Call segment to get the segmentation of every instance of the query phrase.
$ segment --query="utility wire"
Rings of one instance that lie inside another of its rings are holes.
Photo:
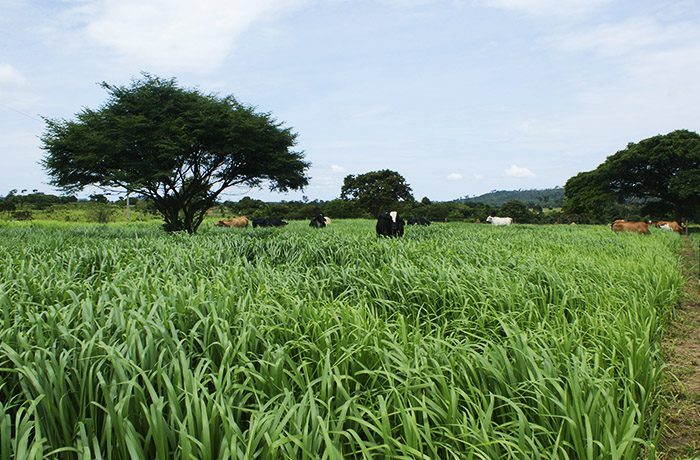
[[[36,117],[27,113],[10,106],[1,102],[0,101],[0,106],[1,106],[7,109],[20,114],[26,117],[39,122],[43,123],[43,120]]]

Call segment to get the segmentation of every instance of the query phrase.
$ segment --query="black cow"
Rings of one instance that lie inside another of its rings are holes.
[[[252,221],[253,228],[260,227],[279,227],[287,225],[287,223],[281,219],[275,218],[254,218]]]
[[[322,228],[326,226],[326,222],[325,218],[323,214],[319,214],[317,215],[311,219],[309,226],[315,228]]]
[[[411,217],[407,220],[408,225],[418,225],[427,226],[431,225],[431,221],[426,218],[422,217]]]
[[[395,211],[379,214],[376,226],[376,230],[377,236],[396,237],[403,237],[405,221],[398,215],[399,214]]]

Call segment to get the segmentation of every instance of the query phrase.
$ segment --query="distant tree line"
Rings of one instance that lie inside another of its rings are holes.
[[[60,196],[36,192],[28,194],[18,194],[16,190],[12,190],[4,197],[0,197],[0,211],[15,211],[22,208],[29,208],[37,210],[46,209],[53,205],[64,204],[78,201],[77,197],[71,195],[65,196]]]
[[[464,197],[456,200],[462,202],[470,202],[486,204],[492,206],[499,207],[511,201],[519,201],[530,207],[538,206],[544,208],[558,208],[562,207],[564,200],[564,188],[557,187],[546,189],[514,190],[495,190],[479,196],[471,197]]]
[[[84,221],[104,223],[123,219],[126,203],[124,198],[110,202],[105,194],[94,194],[85,199],[80,199],[74,195],[56,195],[37,192],[26,194],[18,194],[16,190],[11,190],[6,196],[0,196],[0,218],[15,220],[24,220],[41,219],[65,221]],[[156,216],[157,212],[150,201],[141,197],[131,197],[130,202],[130,208],[133,214],[133,220],[147,220]]]
[[[405,217],[415,216],[425,217],[434,222],[455,221],[484,222],[488,215],[501,215],[513,217],[517,223],[569,223],[571,219],[559,212],[547,212],[538,206],[531,207],[515,199],[499,207],[479,203],[451,201],[445,202],[432,201],[425,196],[422,200],[412,200],[401,202],[389,207],[397,210]],[[7,218],[19,220],[32,219],[32,213],[40,212],[43,218],[55,218],[61,220],[72,220],[70,212],[84,212],[85,220],[104,223],[114,220],[117,213],[123,213],[126,203],[123,197],[115,201],[108,201],[106,196],[99,194],[92,195],[87,199],[80,199],[73,195],[64,196],[40,193],[20,195],[13,191],[0,199],[0,212]],[[307,220],[320,213],[336,219],[355,218],[374,218],[371,212],[363,208],[356,200],[344,199],[267,202],[249,197],[244,197],[237,201],[222,201],[210,210],[209,216],[219,218],[245,215],[249,217],[267,217],[272,216],[290,220]],[[147,197],[130,197],[130,205],[132,210],[146,216],[158,217],[158,212],[154,205]]]
[[[530,207],[524,203],[514,200],[497,207],[481,203],[467,203],[455,201],[443,202],[434,202],[426,197],[419,201],[412,200],[393,204],[390,210],[396,210],[404,217],[424,217],[434,222],[455,221],[482,222],[490,215],[512,216],[517,223],[570,223],[572,219],[559,212],[545,212],[540,206]],[[271,216],[294,220],[302,220],[309,219],[319,213],[334,218],[375,218],[372,212],[365,209],[355,200],[339,199],[330,200],[267,202],[246,197],[238,201],[224,201],[214,213],[223,217],[230,217],[238,215],[245,215],[249,217],[262,217]]]

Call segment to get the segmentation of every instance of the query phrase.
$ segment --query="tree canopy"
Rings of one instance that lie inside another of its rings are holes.
[[[626,148],[609,157],[593,171],[581,173],[568,180],[565,189],[565,211],[569,213],[606,213],[615,208],[615,202],[621,203],[630,200],[635,200],[651,204],[647,208],[660,212],[665,210],[673,213],[675,220],[679,221],[697,207],[700,203],[700,134],[686,130],[678,130],[664,135],[659,135],[634,143],[629,143]]]
[[[389,211],[400,202],[413,202],[414,198],[411,192],[412,191],[402,175],[392,170],[384,169],[355,176],[351,175],[346,176],[341,190],[341,198],[347,200],[355,200],[360,207],[367,210],[373,217],[382,212]]]
[[[195,232],[209,209],[224,190],[234,186],[258,187],[266,183],[271,190],[283,191],[302,188],[309,182],[305,174],[309,164],[303,160],[303,152],[292,151],[297,135],[277,121],[268,113],[256,112],[254,108],[240,103],[232,96],[221,97],[178,86],[175,79],[165,79],[145,74],[142,79],[133,81],[130,86],[114,86],[104,82],[100,85],[109,93],[108,101],[96,111],[86,108],[76,115],[76,121],[45,119],[47,127],[42,139],[45,155],[43,165],[52,179],[51,184],[68,191],[78,191],[89,185],[123,189],[151,199],[164,219],[165,230]]]

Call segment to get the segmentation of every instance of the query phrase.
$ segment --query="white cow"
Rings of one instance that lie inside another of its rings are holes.
[[[500,226],[507,226],[512,224],[513,219],[510,217],[498,217],[488,216],[486,220],[486,222],[493,224],[491,225]]]

